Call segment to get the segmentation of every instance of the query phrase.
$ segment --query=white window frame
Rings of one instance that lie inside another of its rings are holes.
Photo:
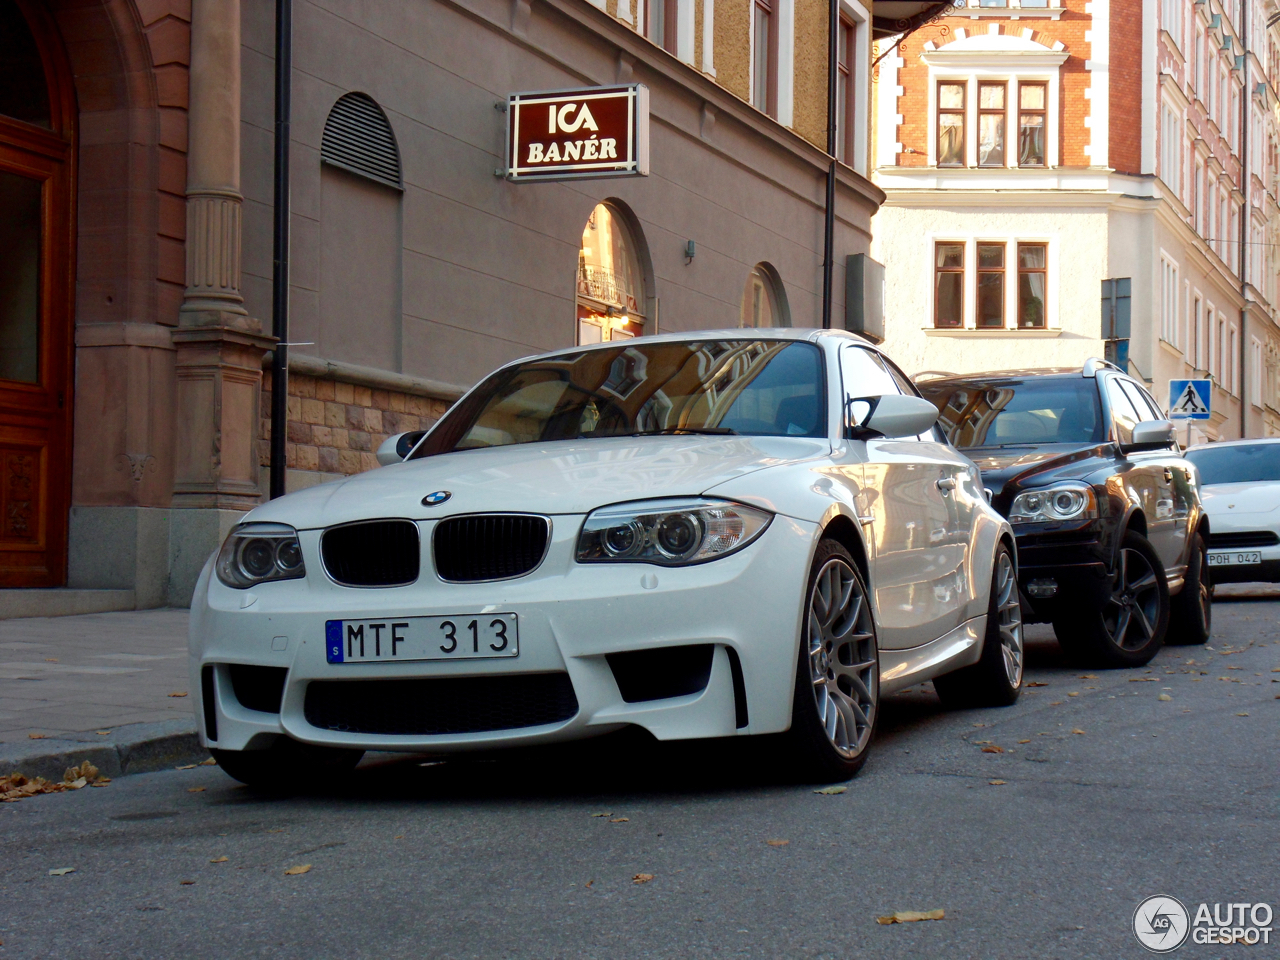
[[[1171,347],[1178,348],[1178,301],[1181,290],[1178,263],[1165,251],[1161,249],[1159,258],[1160,282],[1160,339]]]
[[[869,133],[874,111],[870,94],[870,72],[872,33],[871,15],[867,7],[857,0],[841,0],[841,10],[858,25],[855,34],[854,74],[855,116],[853,169],[864,176],[868,176]]]
[[[961,234],[952,231],[944,233],[930,234],[926,237],[930,268],[927,274],[927,330],[946,329],[994,333],[1018,332],[1018,244],[1043,244],[1046,248],[1045,326],[1022,331],[1030,334],[1061,329],[1057,307],[1059,300],[1059,281],[1057,238],[1046,235],[1020,234],[1012,236],[994,236],[983,233]],[[962,326],[958,328],[935,328],[933,324],[936,313],[936,269],[933,251],[939,243],[962,243],[964,249]],[[977,276],[977,248],[978,244],[1003,244],[1005,248],[1004,326],[977,328],[976,323]]]

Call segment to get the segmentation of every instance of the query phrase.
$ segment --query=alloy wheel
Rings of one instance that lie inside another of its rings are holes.
[[[1147,558],[1138,550],[1127,547],[1120,549],[1116,571],[1113,575],[1112,594],[1104,611],[1103,619],[1113,642],[1122,649],[1135,650],[1145,646],[1153,638],[1159,619],[1160,590],[1156,574]]]
[[[1002,657],[1006,675],[1010,685],[1015,689],[1020,686],[1023,673],[1023,626],[1020,603],[1012,560],[1007,552],[1001,552],[997,564],[994,586]]]
[[[860,581],[851,567],[841,558],[833,557],[824,564],[815,579],[808,606],[807,629],[810,676],[818,718],[830,742],[841,756],[851,760],[864,750],[870,738],[878,705],[878,660],[874,627],[870,607]]]

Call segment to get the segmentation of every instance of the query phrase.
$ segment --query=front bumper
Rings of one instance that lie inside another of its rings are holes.
[[[1023,593],[1024,608],[1029,608],[1029,621],[1050,622],[1064,609],[1082,604],[1100,608],[1111,595],[1110,572],[1111,529],[1102,517],[1087,520],[1055,524],[1021,523],[1013,524],[1019,555],[1019,583]],[[1050,597],[1031,596],[1030,584],[1050,582],[1056,584],[1056,592]]]
[[[191,689],[202,691],[195,710],[204,744],[229,751],[265,747],[279,734],[317,745],[412,752],[444,752],[575,739],[635,724],[662,740],[779,732],[789,727],[803,595],[818,526],[779,516],[751,546],[725,558],[691,567],[665,568],[647,564],[578,564],[572,559],[581,517],[553,517],[552,543],[540,568],[522,578],[489,583],[447,584],[435,578],[428,556],[432,522],[420,523],[424,573],[413,586],[377,589],[341,587],[326,579],[319,553],[320,530],[299,531],[308,578],[263,584],[249,590],[229,589],[214,577],[207,563],[193,599],[190,638]],[[510,676],[567,673],[579,708],[564,722],[449,735],[351,733],[311,725],[306,716],[307,687],[312,681],[381,680]],[[520,655],[510,660],[430,661],[329,664],[324,656],[326,620],[442,615],[473,616],[500,611],[518,614]],[[692,644],[712,644],[712,667],[705,689],[685,696],[629,703],[624,700],[606,657],[610,654]],[[247,709],[236,698],[227,668],[232,663],[288,669],[279,713]]]

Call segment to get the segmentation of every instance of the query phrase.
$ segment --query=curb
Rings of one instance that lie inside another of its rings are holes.
[[[193,720],[169,720],[159,722],[127,724],[115,728],[108,736],[99,736],[92,732],[72,734],[24,743],[0,743],[0,777],[14,773],[60,781],[66,768],[87,760],[99,768],[102,775],[113,778],[125,775],[171,769],[175,766],[203,761],[211,755],[200,742]]]

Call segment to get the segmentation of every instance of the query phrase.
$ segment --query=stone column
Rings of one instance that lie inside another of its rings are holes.
[[[238,517],[259,502],[256,442],[261,385],[261,359],[273,339],[263,335],[260,321],[247,315],[240,290],[241,273],[240,114],[241,81],[240,0],[192,0],[187,172],[186,290],[173,340],[177,350],[176,449],[170,564],[170,603],[187,601],[201,565]]]

